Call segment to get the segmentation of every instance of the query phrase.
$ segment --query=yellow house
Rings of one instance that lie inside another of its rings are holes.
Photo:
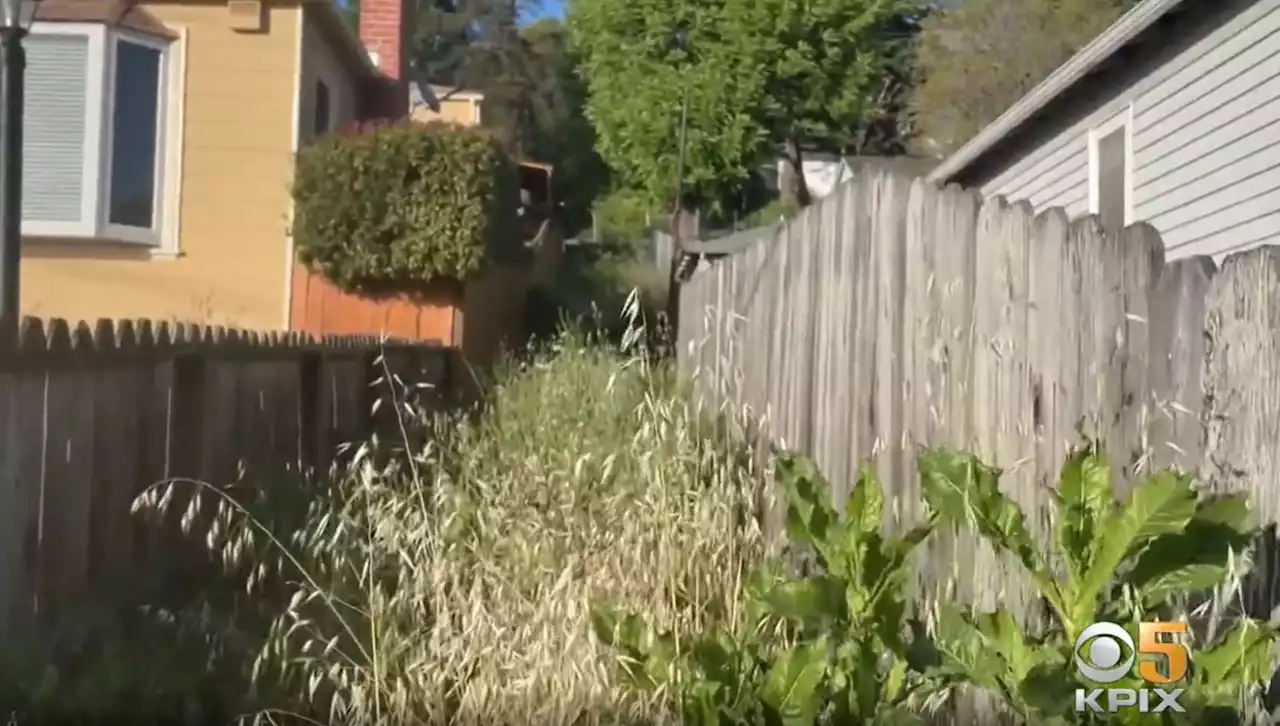
[[[28,58],[25,116],[22,293],[23,314],[89,320],[102,317],[169,319],[261,329],[288,328],[295,278],[288,224],[292,206],[288,190],[297,149],[313,137],[364,117],[403,115],[414,101],[414,115],[478,124],[481,99],[474,94],[441,92],[414,83],[411,93],[404,82],[405,0],[363,0],[359,38],[330,0],[44,0],[26,43]]]

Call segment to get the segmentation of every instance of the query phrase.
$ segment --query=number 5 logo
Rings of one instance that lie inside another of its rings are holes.
[[[1144,622],[1140,624],[1139,654],[1161,656],[1168,664],[1168,676],[1162,675],[1157,668],[1159,661],[1148,659],[1139,661],[1139,675],[1146,681],[1153,684],[1165,684],[1179,681],[1186,677],[1189,667],[1190,655],[1186,646],[1178,642],[1161,642],[1159,635],[1164,633],[1183,634],[1189,632],[1186,623],[1170,622]]]

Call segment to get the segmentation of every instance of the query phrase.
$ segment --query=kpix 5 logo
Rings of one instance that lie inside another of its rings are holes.
[[[1123,708],[1136,708],[1142,713],[1185,712],[1178,700],[1184,689],[1160,687],[1179,682],[1187,676],[1191,655],[1183,643],[1164,640],[1160,637],[1168,633],[1173,638],[1188,632],[1187,624],[1172,622],[1144,622],[1140,624],[1137,648],[1131,635],[1119,625],[1109,622],[1098,622],[1086,627],[1075,643],[1074,658],[1078,672],[1087,679],[1101,685],[1113,684],[1129,676],[1136,661],[1140,678],[1154,687],[1140,689],[1116,688],[1076,689],[1075,694],[1075,711],[1100,713],[1115,712]],[[1158,667],[1162,661],[1166,666],[1163,673]],[[1140,659],[1140,656],[1155,656],[1157,659]]]

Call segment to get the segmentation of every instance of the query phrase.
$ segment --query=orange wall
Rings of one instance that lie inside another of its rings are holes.
[[[294,96],[298,68],[301,10],[297,4],[268,4],[266,32],[247,33],[231,30],[225,2],[147,2],[146,8],[177,32],[186,29],[183,138],[180,150],[180,255],[175,259],[152,259],[147,250],[76,241],[27,241],[24,246],[22,303],[24,314],[81,319],[102,317],[176,319],[262,329],[280,329],[286,321],[287,219],[295,133]]]

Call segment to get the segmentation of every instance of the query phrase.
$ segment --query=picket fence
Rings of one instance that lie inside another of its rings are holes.
[[[157,578],[166,568],[167,543],[156,541],[154,530],[129,514],[133,498],[150,484],[177,477],[222,484],[234,481],[242,468],[327,467],[338,444],[363,438],[379,423],[371,417],[375,397],[394,394],[386,375],[444,384],[450,363],[447,349],[418,344],[387,343],[371,337],[315,337],[136,321],[99,321],[96,327],[26,319],[16,342],[0,345],[0,638],[102,593],[137,587],[140,577]]]
[[[843,498],[863,462],[877,467],[903,524],[924,514],[914,465],[919,446],[944,445],[969,449],[1005,470],[1001,485],[1031,516],[1036,534],[1045,536],[1052,488],[1067,451],[1086,435],[1103,441],[1117,475],[1128,482],[1141,473],[1172,465],[1198,473],[1213,491],[1247,490],[1263,522],[1280,519],[1280,248],[1262,247],[1229,256],[1220,270],[1208,257],[1165,261],[1161,236],[1146,223],[1107,235],[1092,216],[1070,222],[1061,208],[1041,211],[951,187],[944,189],[886,170],[869,169],[799,216],[744,241],[736,252],[700,271],[682,287],[679,336],[681,364],[707,405],[748,415],[761,426],[766,440],[811,454]],[[1017,608],[1031,607],[1030,592],[1011,584],[1006,562],[970,540],[937,538],[925,560],[924,578],[937,585],[949,580],[958,594],[990,608],[1001,599]],[[1266,617],[1272,604],[1270,562],[1260,562],[1261,579],[1249,588],[1249,607]]]

